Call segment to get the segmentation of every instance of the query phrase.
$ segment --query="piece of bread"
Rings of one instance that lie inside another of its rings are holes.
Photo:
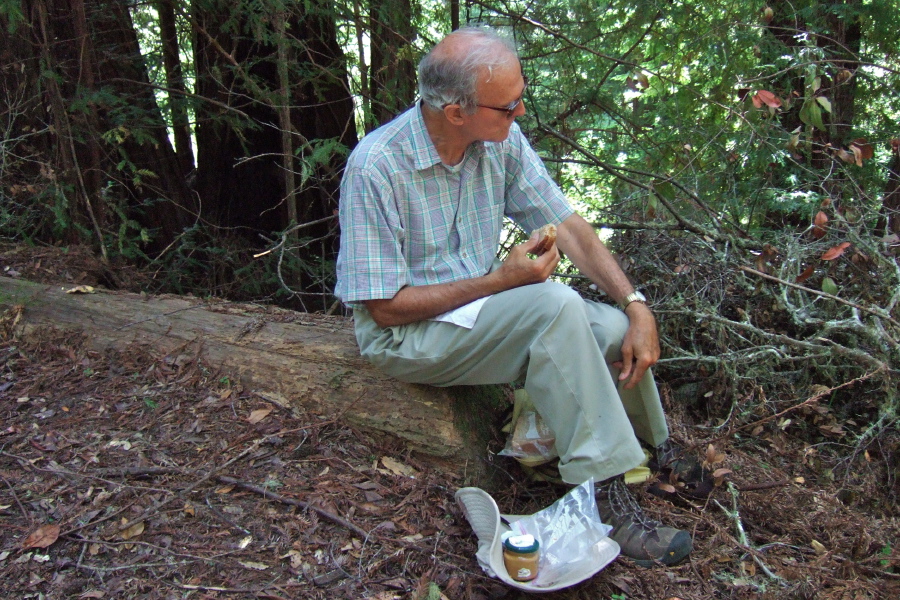
[[[532,251],[535,255],[539,256],[550,250],[556,242],[557,232],[556,225],[548,224],[535,231],[531,234],[537,233],[540,241],[537,247]]]
[[[507,446],[509,450],[507,454],[512,456],[527,466],[535,466],[546,463],[558,456],[555,449],[555,435],[538,413],[529,411],[521,414],[518,419],[511,437],[508,441]]]

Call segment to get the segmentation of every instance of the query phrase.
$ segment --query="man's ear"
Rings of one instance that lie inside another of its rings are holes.
[[[463,115],[461,107],[459,104],[447,104],[443,109],[444,114],[449,123],[456,125],[461,125],[463,122]]]

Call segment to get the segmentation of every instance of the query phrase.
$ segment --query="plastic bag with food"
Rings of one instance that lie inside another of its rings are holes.
[[[525,466],[532,467],[547,463],[559,457],[555,447],[555,435],[539,414],[524,389],[514,391],[515,402],[506,445],[498,454],[515,458]]]

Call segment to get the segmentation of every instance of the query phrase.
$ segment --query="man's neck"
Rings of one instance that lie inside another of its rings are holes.
[[[456,165],[463,160],[466,150],[473,140],[467,140],[462,137],[458,128],[449,123],[441,112],[432,110],[422,105],[420,109],[426,129],[443,163],[450,166]]]

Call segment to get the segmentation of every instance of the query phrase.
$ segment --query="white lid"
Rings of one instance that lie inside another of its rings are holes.
[[[523,534],[525,535],[511,536],[505,540],[509,545],[518,548],[525,548],[533,546],[535,542],[534,536],[530,534]]]

